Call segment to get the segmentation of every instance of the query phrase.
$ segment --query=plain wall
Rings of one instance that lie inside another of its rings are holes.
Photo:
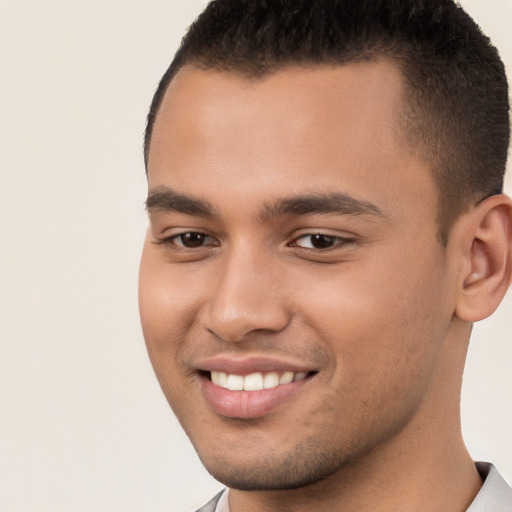
[[[148,362],[139,324],[136,296],[138,264],[146,223],[143,205],[146,190],[141,149],[145,117],[150,98],[185,29],[205,3],[201,1],[57,0],[4,0],[0,2],[0,486],[0,512],[43,511],[186,511],[200,505],[222,487],[205,472],[163,397]],[[512,482],[512,370],[512,302],[510,294],[495,316],[476,326],[469,356],[462,399],[464,434],[474,458],[494,461],[508,480]],[[495,42],[512,71],[512,0],[467,0],[463,2]]]

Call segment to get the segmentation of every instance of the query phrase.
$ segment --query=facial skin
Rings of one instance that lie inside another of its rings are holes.
[[[234,489],[280,490],[348,481],[358,472],[370,479],[387,465],[390,473],[406,460],[410,473],[448,452],[453,461],[470,460],[459,439],[458,402],[461,377],[470,325],[454,316],[461,270],[449,247],[444,250],[437,241],[437,193],[426,163],[419,160],[401,144],[399,115],[402,83],[399,71],[387,61],[332,67],[288,68],[255,82],[233,73],[182,68],[169,87],[157,118],[149,155],[149,228],[142,258],[140,278],[140,310],[148,352],[163,391],[207,469],[219,480]],[[306,372],[305,379],[267,391],[227,391],[209,382],[211,370],[236,374]],[[472,467],[465,481],[477,478]]]

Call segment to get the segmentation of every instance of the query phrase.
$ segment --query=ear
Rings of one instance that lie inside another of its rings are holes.
[[[490,197],[479,204],[466,215],[463,222],[463,241],[464,262],[455,314],[458,318],[471,322],[482,320],[494,312],[503,298],[512,280],[512,200],[503,194]]]

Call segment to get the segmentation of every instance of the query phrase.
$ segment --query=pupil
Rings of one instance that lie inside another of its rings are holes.
[[[314,235],[311,237],[312,245],[316,248],[327,248],[332,246],[333,242],[333,237],[325,235],[317,234],[319,235]]]
[[[184,246],[189,247],[198,247],[202,245],[204,241],[204,235],[201,233],[197,233],[193,232],[191,233],[186,233],[182,235],[181,234],[181,239]]]

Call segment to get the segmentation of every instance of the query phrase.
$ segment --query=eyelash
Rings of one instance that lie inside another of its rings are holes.
[[[291,247],[296,247],[305,251],[326,252],[338,249],[354,243],[355,239],[316,232],[318,233],[307,233],[297,237],[286,246]],[[218,246],[219,245],[214,238],[202,232],[197,231],[188,231],[165,238],[156,242],[159,244],[170,246],[177,251],[194,251]],[[215,243],[205,244],[200,242],[200,245],[194,246],[186,246],[183,239],[188,236],[189,238],[200,237],[204,241],[210,239]],[[317,242],[321,242],[322,239],[328,243],[323,247],[314,247],[313,237],[317,237]],[[310,238],[310,247],[304,247],[298,244],[298,241]],[[178,239],[181,243],[177,243]]]
[[[200,246],[194,247],[187,247],[183,242],[184,237],[196,235],[205,239],[209,239],[214,240],[214,238],[204,233],[197,231],[186,231],[188,232],[179,233],[163,239],[158,241],[157,243],[163,245],[171,246],[174,250],[194,250],[203,249],[210,246],[201,244]],[[211,246],[218,246],[218,243],[215,243]],[[176,241],[181,239],[181,243],[177,243]]]
[[[297,247],[301,249],[313,251],[318,252],[325,252],[342,248],[353,243],[355,239],[322,233],[307,233],[300,236],[290,243],[289,246],[293,247]],[[317,241],[323,239],[333,243],[331,245],[324,247],[314,247],[314,243],[312,241],[313,237],[317,237]],[[307,239],[309,238],[311,243],[310,242],[311,247],[303,247],[297,244],[298,240]]]

